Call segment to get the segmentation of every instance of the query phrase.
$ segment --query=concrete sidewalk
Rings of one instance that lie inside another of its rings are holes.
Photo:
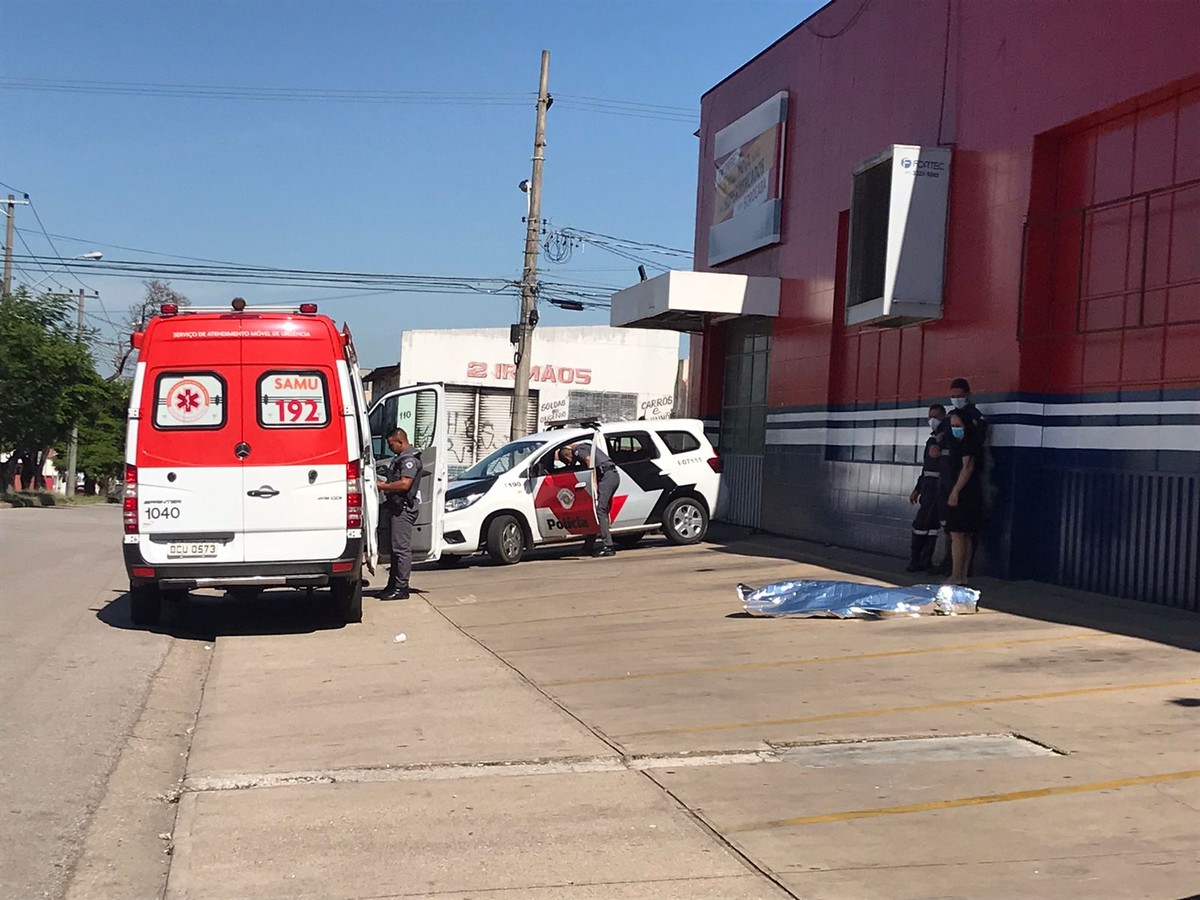
[[[319,632],[219,637],[198,722],[176,832],[168,897],[510,897],[514,898],[1003,897],[1013,896],[1183,897],[1200,891],[1200,757],[1196,745],[1200,698],[1200,617],[1025,585],[983,583],[984,611],[973,617],[860,621],[751,619],[740,615],[733,585],[802,576],[887,580],[886,561],[771,538],[749,537],[680,549],[654,539],[609,561],[548,552],[510,569],[481,563],[414,576],[425,595],[403,604],[367,601],[364,625]],[[842,574],[816,563],[833,555]]]

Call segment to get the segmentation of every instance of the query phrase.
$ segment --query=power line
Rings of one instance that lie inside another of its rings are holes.
[[[33,213],[43,235],[60,263],[64,265],[72,278],[84,288],[92,292],[92,297],[99,305],[104,318],[112,328],[119,330],[118,326],[112,323],[99,292],[92,286],[83,281],[75,274],[72,268],[62,256],[45,226],[33,200],[26,192],[23,197],[28,201],[29,208]],[[22,237],[22,244],[26,243]]]
[[[536,100],[536,95],[528,92],[479,92],[409,91],[249,86],[127,82],[6,76],[0,78],[0,87],[11,90],[76,94],[105,94],[119,96],[274,102],[366,103],[424,106],[480,106],[509,107],[525,106]],[[627,117],[693,123],[698,120],[698,111],[691,108],[592,96],[566,94],[554,96],[563,108]]]
[[[73,236],[51,233],[51,237],[96,247],[124,250],[169,258],[220,264],[237,265],[229,261],[224,260],[176,254],[91,240]],[[20,231],[24,230],[18,226],[15,230]],[[28,233],[35,233],[30,229]]]
[[[511,292],[518,284],[510,278],[349,272],[239,265],[191,265],[118,260],[80,261],[63,260],[68,268],[84,265],[95,277],[158,277],[183,281],[216,282],[270,286],[317,288],[360,288],[386,292],[419,292],[475,294],[493,294]],[[39,262],[50,257],[19,257],[20,261]]]

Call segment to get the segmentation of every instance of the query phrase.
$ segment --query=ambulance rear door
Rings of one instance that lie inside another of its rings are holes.
[[[242,463],[236,451],[242,440],[241,412],[238,406],[239,341],[235,338],[210,337],[208,326],[199,328],[179,320],[159,320],[149,332],[135,374],[129,421],[129,462],[137,467],[139,544],[142,557],[148,564],[197,563],[238,563],[244,561]]]
[[[444,387],[438,383],[411,386],[387,393],[372,406],[369,417],[374,455],[379,462],[386,462],[392,458],[385,439],[398,428],[404,428],[410,442],[420,455],[423,471],[419,488],[420,505],[412,539],[412,562],[432,561],[440,558],[442,549],[442,524],[448,475],[448,454],[446,450],[447,418]]]

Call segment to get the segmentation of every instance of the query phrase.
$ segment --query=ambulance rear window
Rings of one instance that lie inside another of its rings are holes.
[[[226,420],[226,384],[221,376],[213,372],[194,372],[173,371],[160,373],[155,381],[154,427],[160,429],[203,429],[214,430],[222,427]]]
[[[318,428],[327,425],[329,421],[327,385],[325,375],[318,371],[268,371],[260,377],[257,384],[259,425],[269,428]]]

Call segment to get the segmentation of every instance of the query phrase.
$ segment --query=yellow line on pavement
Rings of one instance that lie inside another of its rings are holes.
[[[1200,677],[1170,681],[1102,686],[1041,693],[967,699],[898,707],[868,709],[801,717],[644,731],[621,734],[621,738],[684,734],[694,734],[730,730],[736,730],[879,716],[901,713],[930,711],[997,704],[1046,700],[1106,693],[1180,686],[1200,683]]]
[[[1099,791],[1185,780],[1200,777],[1200,770],[1188,770],[1179,772],[1142,776],[1085,784],[1067,785],[997,794],[985,795],[887,807],[882,807],[754,823],[722,830],[729,833],[837,822],[868,818],[919,813],[947,809]]]
[[[803,665],[921,655],[933,653],[961,651],[1008,646],[1102,638],[1123,637],[1119,635],[1103,632],[1087,632],[1078,634],[1022,639],[995,640],[953,645],[818,657],[814,657],[677,670],[670,670],[581,679],[541,682],[542,686],[572,686],[657,678],[727,672],[750,671]]]

